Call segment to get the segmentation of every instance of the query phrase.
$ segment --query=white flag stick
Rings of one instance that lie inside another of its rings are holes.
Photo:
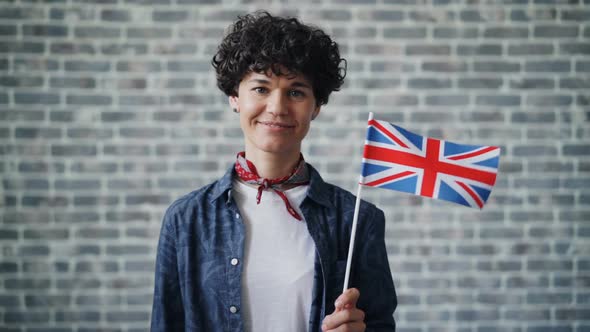
[[[362,180],[362,172],[359,178],[356,199],[355,207],[351,232],[349,246],[345,276],[343,289],[343,293],[348,289],[349,279],[353,253],[356,234],[357,223],[358,219],[359,209],[361,200]],[[373,119],[373,114],[371,111],[369,114],[369,121]]]

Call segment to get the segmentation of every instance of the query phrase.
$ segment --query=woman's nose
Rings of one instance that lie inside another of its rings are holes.
[[[279,91],[275,91],[269,96],[267,104],[267,111],[273,114],[278,115],[282,115],[287,114],[287,99],[285,95]]]

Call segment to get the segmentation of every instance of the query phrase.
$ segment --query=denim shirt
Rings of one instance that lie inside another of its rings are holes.
[[[242,263],[244,255],[245,229],[240,213],[232,196],[232,179],[234,172],[232,166],[222,178],[215,182],[178,199],[166,211],[161,230],[157,254],[151,326],[151,331],[243,331],[241,284]],[[322,319],[334,311],[334,302],[342,291],[356,196],[338,187],[324,182],[317,171],[309,163],[310,185],[306,197],[300,205],[308,229],[315,244],[314,282],[310,312],[309,331],[321,331]],[[365,312],[366,331],[395,331],[394,311],[398,303],[388,261],[384,239],[384,213],[372,204],[361,201],[349,287],[356,287],[361,293],[356,306]]]

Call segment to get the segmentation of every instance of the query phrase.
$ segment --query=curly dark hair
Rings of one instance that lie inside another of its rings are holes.
[[[317,106],[327,104],[331,91],[338,91],[343,84],[346,73],[346,60],[340,57],[338,46],[328,35],[318,28],[302,24],[298,19],[273,16],[264,10],[243,16],[238,16],[238,20],[233,24],[219,46],[217,52],[212,60],[212,64],[216,71],[218,87],[228,96],[237,96],[238,85],[245,75],[251,72],[266,73],[269,69],[276,75],[284,75],[279,68],[283,67],[287,69],[289,73],[301,74],[312,83],[314,95]]]

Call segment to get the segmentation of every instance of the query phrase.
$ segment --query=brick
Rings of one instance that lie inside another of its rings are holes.
[[[564,145],[562,151],[562,153],[566,156],[585,156],[590,155],[590,145],[584,144],[570,144],[568,145]]]
[[[485,38],[494,38],[511,39],[515,39],[528,38],[529,34],[528,28],[518,27],[492,27],[484,29],[483,34]]]
[[[63,88],[86,89],[92,89],[96,87],[96,83],[94,78],[88,77],[51,77],[49,83],[52,88],[59,88],[59,89]]]
[[[590,315],[590,311],[589,309],[581,308],[570,308],[566,309],[557,309],[555,313],[556,319],[559,320],[566,320],[570,321],[575,320],[580,320],[587,319],[584,317],[589,317]]]
[[[16,104],[30,105],[33,104],[40,104],[44,105],[51,104],[60,104],[60,95],[53,93],[28,93],[24,92],[22,93],[14,93],[14,100]]]
[[[150,155],[150,147],[146,145],[105,145],[103,151],[105,155],[131,156],[143,156]]]
[[[0,262],[0,274],[13,273],[19,272],[18,271],[18,264],[13,262]]]
[[[572,104],[573,100],[572,96],[566,95],[539,95],[537,96],[528,96],[526,99],[526,104],[529,105],[539,107],[567,106]]]
[[[590,215],[590,212],[585,210],[580,210],[578,211],[564,211],[560,212],[559,216],[559,220],[566,222],[576,221],[586,221]]]
[[[24,19],[28,20],[43,19],[45,18],[45,12],[42,8],[33,6],[31,7],[25,7],[27,6],[19,7],[8,6],[0,8],[0,18],[8,20],[17,20]]]
[[[157,205],[164,205],[171,202],[169,195],[161,194],[160,195],[156,194],[149,195],[127,195],[125,199],[126,204],[131,206],[132,205],[152,204]]]
[[[77,273],[114,273],[119,271],[118,262],[98,262],[94,261],[90,262],[83,261],[85,262],[78,262],[75,266],[74,271]]]
[[[172,22],[174,23],[186,21],[188,18],[188,12],[184,10],[155,10],[152,14],[152,20],[155,22]]]
[[[6,311],[4,314],[4,322],[10,324],[20,324],[27,323],[31,324],[38,323],[45,323],[49,322],[50,316],[49,312],[22,311],[21,311]]]
[[[40,57],[28,58],[15,56],[13,61],[15,69],[29,72],[37,70],[42,71],[56,71],[59,67],[59,62],[53,59],[48,59]],[[39,50],[39,52],[44,52],[44,47]],[[0,44],[0,54],[2,49]]]
[[[442,89],[451,87],[451,81],[448,79],[421,78],[412,78],[408,80],[407,85],[408,87],[416,89]]]
[[[100,52],[105,55],[144,55],[148,53],[148,46],[144,43],[137,43],[132,42],[116,43],[105,43],[100,46]]]
[[[131,20],[131,16],[129,11],[127,10],[113,10],[107,9],[109,10],[102,10],[101,13],[100,18],[102,21],[113,22],[127,22]]]
[[[527,61],[525,65],[525,72],[534,72],[536,73],[541,72],[569,72],[571,68],[571,63],[568,61],[561,61],[557,60],[555,61]]]
[[[550,310],[536,309],[513,309],[515,310],[510,310],[505,313],[506,320],[527,321],[546,321],[550,320],[551,316]]]
[[[463,106],[469,104],[469,97],[465,95],[428,95],[425,101],[427,105],[440,106]]]
[[[17,34],[17,27],[14,25],[0,25],[0,36],[16,36]]]
[[[49,52],[52,54],[73,55],[95,55],[98,51],[95,46],[89,43],[84,43],[62,42],[54,42],[50,44],[50,48]]]
[[[83,94],[71,94],[66,96],[66,103],[69,105],[86,105],[103,106],[107,106],[112,104],[112,97],[109,95],[84,94]]]
[[[421,45],[417,44],[411,44],[406,46],[405,50],[405,54],[409,56],[424,55],[430,55],[434,56],[443,55],[450,55],[451,50],[449,45],[430,45],[425,44]]]
[[[461,61],[455,62],[427,62],[423,62],[422,69],[427,72],[463,72],[467,71],[467,64]]]
[[[358,87],[366,89],[376,89],[374,90],[383,89],[387,89],[400,86],[401,81],[399,79],[377,78],[373,78],[369,79],[360,79],[355,81],[355,83]]]
[[[77,72],[81,71],[96,72],[105,72],[110,70],[110,63],[107,61],[91,61],[74,60],[70,61],[64,61],[65,71],[72,71]]]
[[[460,17],[461,21],[468,22],[476,22],[503,21],[504,14],[502,10],[498,9],[498,10],[491,9],[489,10],[462,10],[460,13]]]
[[[405,18],[404,11],[398,10],[360,10],[357,15],[358,19],[365,21],[378,22],[396,22],[401,21]]]
[[[517,294],[505,294],[489,293],[484,293],[476,295],[476,301],[479,303],[493,305],[519,305],[524,303],[524,296]]]
[[[469,39],[476,38],[480,35],[477,28],[464,27],[458,28],[460,27],[434,27],[433,32],[433,37],[439,39],[453,38],[460,39]]]
[[[54,139],[62,137],[61,128],[42,128],[18,127],[20,128],[15,128],[14,137],[18,139]]]
[[[45,179],[20,179],[14,178],[12,179],[7,179],[3,180],[3,184],[5,189],[10,190],[45,190],[49,189],[49,182]]]
[[[77,180],[73,179],[68,179],[66,180],[55,180],[54,185],[55,189],[60,190],[98,190],[101,188],[100,181],[96,180],[88,179],[81,179]]]
[[[21,304],[21,300],[19,296],[11,295],[0,295],[0,308],[4,308],[19,307]]]
[[[566,238],[571,236],[573,232],[571,228],[544,227],[538,226],[540,227],[534,227],[529,230],[529,235],[534,238],[545,239],[550,237],[553,238],[559,238],[561,237]],[[535,261],[534,266],[540,266],[544,264],[548,266],[552,264],[556,264],[558,263],[553,263],[549,261]],[[568,269],[567,267],[564,267],[564,271]],[[563,262],[564,266],[568,262]]]
[[[94,311],[71,311],[59,310],[55,312],[55,322],[76,323],[83,323],[96,322],[100,321],[100,312]]]
[[[526,43],[520,43],[518,44],[514,44],[508,45],[508,55],[512,56],[533,55],[537,56],[538,55],[550,55],[554,54],[554,47],[552,44]]]
[[[554,89],[556,84],[553,79],[547,78],[522,78],[518,79],[514,79],[510,81],[510,89],[528,89],[532,90],[547,89]]]
[[[437,10],[422,10],[410,11],[408,16],[410,21],[417,22],[435,22],[439,21],[446,22],[452,22],[456,20],[456,15],[454,11],[449,11],[442,9]]]
[[[127,210],[125,211],[112,211],[106,212],[106,220],[110,222],[136,222],[134,221],[142,222],[151,221],[151,217],[149,213],[142,211],[137,211]]]
[[[520,71],[520,64],[516,62],[491,61],[482,62],[480,61],[475,61],[473,64],[473,70],[476,72],[499,72],[514,73]]]
[[[10,230],[5,229],[1,230],[0,231],[0,240],[16,240],[19,238],[18,231],[14,230]]]
[[[512,112],[511,122],[518,123],[552,123],[556,121],[556,116],[554,112],[541,112],[537,113],[523,112]]]
[[[69,306],[70,302],[70,295],[61,295],[39,294],[34,295],[25,295],[25,305],[33,309],[36,307],[41,307],[41,308],[57,306]]]
[[[514,95],[480,95],[476,96],[475,103],[478,105],[501,106],[517,106],[521,104],[520,96]]]
[[[80,228],[76,233],[76,237],[94,239],[117,239],[119,236],[119,230],[112,228],[101,228],[94,227],[90,228]]]
[[[128,28],[126,32],[127,38],[157,39],[168,38],[172,38],[172,29],[166,28],[150,27],[152,28]]]
[[[427,33],[426,28],[416,28],[410,27],[406,28],[402,27],[395,28],[386,28],[382,31],[385,38],[391,38],[414,39],[421,39],[426,38]]]
[[[172,3],[171,0],[125,0],[124,2],[127,4],[131,4],[150,5],[169,5]],[[209,0],[178,0],[178,3],[183,4],[198,4],[202,1],[205,3]]]
[[[24,36],[45,37],[68,37],[68,29],[66,26],[50,25],[23,25],[22,29]]]
[[[574,78],[560,78],[559,81],[559,87],[562,89],[586,89],[586,90],[590,89],[590,79],[582,77],[578,77]]]
[[[153,271],[155,267],[153,262],[151,261],[133,261],[131,262],[126,262],[124,266],[124,270],[127,272],[144,272],[148,273]],[[147,302],[142,302],[138,303],[132,302],[134,304],[142,304]],[[149,299],[147,300],[152,300],[152,296],[148,295]],[[142,300],[144,300],[142,295]]]
[[[405,316],[405,320],[412,322],[422,322],[429,319],[445,321],[449,320],[451,314],[447,311],[436,311],[433,310],[429,311],[408,311]]]
[[[144,322],[149,320],[150,313],[146,311],[116,311],[112,312],[106,312],[106,320],[119,323],[128,322]]]
[[[45,50],[45,44],[38,42],[16,42],[0,41],[0,53],[35,53],[42,54]]]
[[[524,146],[515,146],[513,150],[513,154],[520,157],[535,157],[552,156],[556,156],[558,153],[558,148],[554,146],[549,146],[528,145]]]
[[[75,300],[76,305],[83,306],[99,306],[97,305],[110,306],[119,305],[123,303],[122,298],[123,296],[119,294],[107,295],[108,294],[100,295],[76,295]]]
[[[558,179],[554,179],[550,178],[549,179],[527,178],[521,179],[516,179],[514,185],[515,188],[541,189],[553,189],[559,187],[559,183]]]
[[[107,39],[113,39],[118,38],[122,35],[121,28],[98,26],[87,26],[85,27],[76,27],[74,30],[74,35],[76,38]]]
[[[137,138],[141,138],[146,139],[153,138],[164,137],[165,132],[163,128],[136,128],[124,127],[119,130],[120,137],[136,139]]]
[[[76,195],[73,202],[75,206],[104,206],[117,205],[119,202],[119,198],[116,196],[82,196]]]
[[[166,67],[168,71],[179,72],[206,72],[210,70],[210,65],[208,62],[200,61],[172,61],[168,63]]]
[[[57,145],[53,145],[51,148],[51,154],[54,156],[68,156],[66,157],[75,156],[93,156],[97,154],[97,150],[96,146],[92,145],[76,145],[72,144],[68,145],[62,144]]]
[[[573,43],[563,43],[559,44],[559,52],[560,54],[571,55],[586,55],[590,54],[590,43],[586,43],[582,42],[577,43],[571,42]]]
[[[536,172],[534,173],[541,172],[573,172],[574,168],[573,163],[569,162],[549,161],[545,162],[541,161],[535,161],[534,163],[530,163],[527,168],[531,172]]]
[[[502,45],[496,44],[484,44],[472,45],[460,44],[457,48],[457,54],[466,56],[485,55],[502,55]]]
[[[165,103],[163,96],[153,95],[123,95],[119,97],[119,104],[126,106],[141,106],[160,105]],[[123,115],[123,113],[117,113],[113,112],[111,113],[107,113],[113,115],[118,114]],[[133,117],[137,116],[131,113],[126,114]]]
[[[563,10],[559,13],[561,13],[561,20],[564,21],[568,21],[587,22],[590,18],[590,10],[578,9],[574,9],[576,10]]]
[[[534,27],[534,31],[533,35],[537,38],[575,38],[578,36],[579,32],[578,26],[572,25],[573,26],[559,25],[539,25]]]

